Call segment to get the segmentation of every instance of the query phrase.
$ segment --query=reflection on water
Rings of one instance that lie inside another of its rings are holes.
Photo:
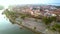
[[[34,34],[34,33],[24,28],[25,29],[20,29],[20,27],[16,24],[11,24],[7,18],[4,18],[4,15],[1,14],[3,10],[0,10],[0,34]]]

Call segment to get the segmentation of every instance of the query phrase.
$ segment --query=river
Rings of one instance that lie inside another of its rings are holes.
[[[16,25],[18,24],[13,24],[5,17],[6,16],[1,14],[2,13],[4,9],[2,10],[0,10],[0,30],[0,34],[36,34],[31,31],[25,28],[22,28],[21,30],[20,26]]]

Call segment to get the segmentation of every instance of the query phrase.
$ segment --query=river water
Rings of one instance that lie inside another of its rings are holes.
[[[16,25],[18,24],[13,24],[5,17],[6,16],[1,14],[3,11],[4,10],[0,10],[0,30],[0,34],[36,34],[31,31],[25,28],[22,28],[21,30],[20,26]]]

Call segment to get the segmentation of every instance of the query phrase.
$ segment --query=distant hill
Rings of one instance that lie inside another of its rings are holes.
[[[4,9],[4,6],[0,5],[0,10]]]
[[[55,6],[56,8],[60,8],[60,6]]]

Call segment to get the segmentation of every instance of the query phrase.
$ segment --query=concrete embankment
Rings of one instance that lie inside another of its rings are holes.
[[[28,29],[38,34],[59,34],[56,32],[54,32],[50,30],[46,29],[46,27],[43,23],[42,24],[40,20],[36,21],[35,20],[34,18],[27,18],[23,20],[24,19],[21,19],[17,18],[19,19],[15,21],[10,19],[12,21],[16,24],[18,24],[18,25]],[[21,23],[21,21],[22,21],[22,22]]]
[[[17,25],[24,27],[22,28],[26,28],[37,34],[44,34],[41,32],[37,31],[37,28],[36,30],[37,26],[34,30],[35,25],[34,27],[33,25],[34,23],[29,24],[28,20],[27,23],[25,20],[21,23],[17,21],[15,21],[10,18],[8,19],[12,22],[14,23],[12,24],[19,24]]]

